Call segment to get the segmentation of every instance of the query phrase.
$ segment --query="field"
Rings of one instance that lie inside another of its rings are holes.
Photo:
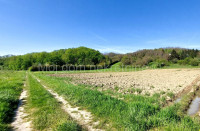
[[[77,84],[81,84],[92,85],[98,87],[100,87],[100,90],[105,90],[107,89],[116,90],[120,93],[133,93],[137,94],[136,90],[139,89],[141,94],[147,94],[153,95],[154,93],[167,92],[171,92],[175,94],[176,94],[181,91],[187,86],[196,78],[200,75],[200,69],[164,69],[160,70],[157,69],[153,70],[146,70],[134,72],[117,72],[95,73],[91,73],[59,74],[55,74],[51,76],[63,77],[67,77],[72,78],[73,82]]]
[[[173,97],[177,93],[182,90],[188,85],[197,77],[199,76],[199,69],[166,69],[162,70],[156,69],[158,70],[147,70],[135,72],[117,72],[94,73],[94,71],[85,73],[78,72],[74,73],[66,73],[62,72],[57,74],[39,73],[35,73],[36,76],[51,89],[53,90],[70,102],[73,105],[85,109],[89,111],[93,114],[94,120],[99,122],[98,128],[108,130],[152,130],[156,129],[163,130],[198,130],[199,128],[198,123],[196,118],[191,118],[186,115],[178,115],[181,107],[179,104],[174,104],[170,106],[166,106],[167,101],[168,97]],[[142,85],[148,85],[146,86],[141,86],[131,87],[131,85],[126,86],[128,82],[133,84],[137,82]],[[128,93],[121,92],[120,90],[131,91]],[[136,93],[130,92],[135,91]],[[139,82],[136,80],[140,80]]]
[[[199,77],[200,73],[200,69],[184,69],[159,69],[151,70],[147,69],[139,71],[117,72],[105,71],[101,70],[100,72],[88,71],[84,73],[80,71],[74,72],[18,72],[10,72],[12,71],[1,72],[2,83],[6,82],[5,86],[1,85],[1,90],[6,89],[6,90],[11,89],[15,96],[13,100],[12,107],[8,104],[1,104],[1,109],[9,109],[9,111],[5,110],[1,110],[1,129],[6,130],[12,128],[11,120],[14,114],[14,111],[17,107],[19,97],[22,89],[27,91],[27,101],[23,104],[25,111],[21,113],[25,113],[28,114],[24,120],[21,125],[25,122],[30,122],[29,128],[32,130],[56,130],[60,131],[71,130],[131,130],[139,131],[152,130],[199,130],[199,116],[188,116],[186,112],[191,99],[193,99],[195,93],[189,90],[189,94],[186,94],[181,102],[177,103],[173,102],[176,95],[185,89]],[[9,98],[2,94],[1,99]],[[191,90],[195,91],[199,88],[191,88]],[[170,99],[171,104],[167,103]],[[26,127],[22,127],[22,129],[26,129]]]

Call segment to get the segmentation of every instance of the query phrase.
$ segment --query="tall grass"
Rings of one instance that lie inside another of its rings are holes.
[[[29,92],[28,101],[28,105],[27,109],[30,114],[31,114],[32,122],[34,129],[39,130],[49,130],[68,131],[72,131],[81,130],[81,127],[72,120],[68,115],[61,107],[61,106],[57,100],[45,89],[43,88],[41,84],[36,81],[31,75],[28,75],[28,94]]]
[[[179,106],[176,105],[162,109],[160,105],[155,100],[156,96],[153,98],[149,99],[150,97],[137,96],[133,95],[132,96],[128,96],[129,100],[128,102],[122,101],[105,94],[96,90],[92,90],[79,85],[74,85],[69,82],[66,85],[66,78],[60,78],[52,77],[36,73],[38,77],[42,80],[42,82],[55,91],[59,94],[64,96],[71,104],[85,108],[94,114],[95,117],[100,119],[106,123],[110,123],[108,129],[112,129],[114,128],[118,130],[147,130],[162,127],[170,128],[170,125],[177,125],[177,129],[189,129],[194,130],[200,129],[200,126],[194,121],[190,118],[186,118],[178,115],[177,112]],[[184,121],[184,125],[183,122],[181,122]],[[187,122],[188,119],[188,124]]]
[[[17,108],[18,102],[19,97],[23,87],[23,82],[25,74],[24,72],[5,71],[0,71],[0,129],[3,130],[7,130],[10,128],[9,124],[12,120],[12,118],[14,114],[14,110]]]

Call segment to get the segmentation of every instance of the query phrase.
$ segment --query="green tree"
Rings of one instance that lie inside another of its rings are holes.
[[[177,52],[173,49],[171,53],[169,55],[169,61],[171,61],[175,59],[180,59],[180,58]]]
[[[131,65],[132,64],[131,57],[127,55],[123,56],[121,61],[123,65]]]

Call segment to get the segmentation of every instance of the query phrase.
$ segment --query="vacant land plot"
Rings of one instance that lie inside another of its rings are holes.
[[[151,95],[155,93],[160,93],[161,91],[168,92],[172,92],[175,94],[182,90],[200,75],[200,69],[157,69],[155,70],[148,70],[133,72],[122,72],[90,73],[68,74],[54,74],[54,76],[65,77],[69,77],[77,84],[85,84],[92,85],[100,87],[104,90],[109,89],[114,89],[118,91],[118,92],[127,93],[139,93],[134,90],[140,89],[140,93],[144,94],[147,93],[151,94]]]

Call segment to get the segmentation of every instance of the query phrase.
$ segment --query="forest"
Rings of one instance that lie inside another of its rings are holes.
[[[35,53],[31,53],[23,55],[6,57],[1,57],[0,60],[0,66],[4,66],[4,68],[7,68],[13,70],[26,70],[30,68],[31,67],[44,66],[56,65],[60,66],[68,64],[69,65],[76,65],[74,66],[81,65],[103,65],[101,66],[109,65],[110,63],[110,59],[106,56],[102,55],[100,52],[93,49],[88,48],[84,47],[77,47],[79,48],[75,48],[63,49],[57,50],[49,53],[45,52]]]
[[[121,59],[119,59],[123,65],[127,65],[140,66],[138,67],[145,66],[151,66],[153,65],[157,67],[169,66],[172,64],[185,65],[198,66],[200,61],[200,54],[199,50],[192,49],[176,48],[162,48],[158,49],[151,49],[147,50],[147,49],[142,50],[132,53],[125,54]]]
[[[135,66],[139,67],[146,66],[153,66],[160,67],[169,66],[172,64],[185,65],[198,66],[200,62],[200,51],[196,49],[172,48],[147,49],[141,50],[131,53],[124,54],[112,53],[103,54],[96,50],[90,48],[84,47],[80,47],[76,48],[62,49],[51,52],[47,52],[31,53],[28,54],[15,56],[11,55],[0,57],[0,66],[8,69],[15,70],[26,70],[30,68],[33,70],[37,70],[36,68],[39,66],[45,66],[56,65],[60,67],[64,65],[84,66],[88,65],[101,66],[102,68],[107,67],[118,62],[121,62],[121,66]]]

